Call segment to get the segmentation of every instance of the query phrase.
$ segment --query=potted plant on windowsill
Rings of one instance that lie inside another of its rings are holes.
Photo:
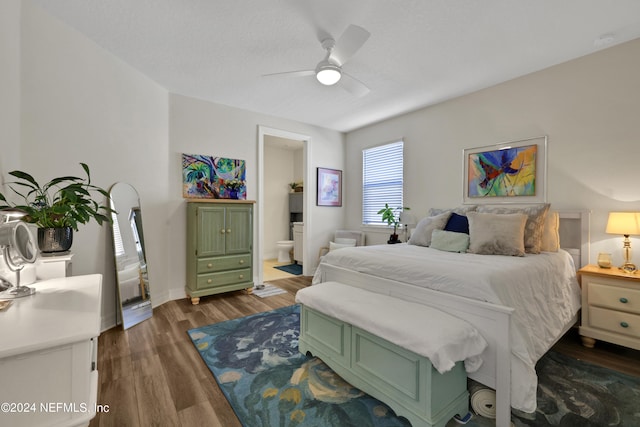
[[[382,215],[382,222],[386,221],[388,226],[393,226],[393,234],[390,235],[390,238],[387,243],[392,244],[396,243],[400,243],[397,232],[397,228],[399,224],[399,216],[400,212],[411,209],[408,207],[400,207],[392,208],[385,202],[385,207],[378,211],[377,213]]]
[[[4,194],[0,193],[0,209],[19,209],[27,214],[20,219],[26,222],[35,224],[38,228],[38,244],[41,252],[47,253],[58,252],[64,252],[70,249],[72,243],[73,231],[78,231],[78,225],[87,223],[93,218],[100,226],[104,222],[111,222],[111,208],[100,204],[92,198],[92,193],[98,193],[108,198],[108,193],[103,189],[91,184],[89,167],[85,163],[80,163],[86,174],[86,179],[73,176],[64,176],[53,179],[41,186],[29,173],[21,171],[13,171],[8,173],[19,180],[7,183],[9,188],[23,199],[21,203],[10,204]]]

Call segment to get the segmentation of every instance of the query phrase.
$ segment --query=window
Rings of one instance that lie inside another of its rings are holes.
[[[403,206],[403,141],[395,142],[363,150],[363,224],[383,224],[381,217],[377,212],[387,203],[392,207]]]

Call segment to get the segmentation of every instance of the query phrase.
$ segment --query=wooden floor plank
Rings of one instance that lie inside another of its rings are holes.
[[[125,331],[120,328],[114,328],[101,334],[99,340],[98,365],[100,380],[98,404],[109,404],[110,412],[97,415],[91,422],[90,427],[117,426],[214,426],[237,427],[241,425],[208,368],[191,342],[186,330],[295,304],[295,292],[311,284],[311,277],[296,276],[292,278],[277,280],[273,284],[287,291],[287,293],[264,298],[241,291],[203,297],[198,305],[192,305],[187,298],[168,302],[155,309],[153,317]],[[553,348],[569,356],[640,377],[640,351],[600,342],[592,349],[583,348],[575,328],[559,341]]]

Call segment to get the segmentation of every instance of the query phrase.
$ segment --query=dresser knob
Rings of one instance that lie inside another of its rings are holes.
[[[220,232],[221,234],[225,234],[226,230],[225,229],[221,229]]]
[[[212,279],[208,279],[207,282],[209,284],[213,283],[212,282]]]
[[[622,303],[628,303],[628,299],[623,297],[618,300]]]
[[[208,263],[207,266],[207,268],[212,268],[213,267],[212,263]]]
[[[242,275],[241,273],[239,276],[239,279],[243,279],[244,277],[243,273]]]
[[[240,260],[239,263],[240,265],[241,263],[241,265],[245,263],[245,261],[244,260]]]
[[[629,326],[627,322],[622,322],[621,321],[620,326],[624,328],[628,328]]]
[[[231,233],[231,229],[230,228],[226,230],[226,233],[229,234]]]

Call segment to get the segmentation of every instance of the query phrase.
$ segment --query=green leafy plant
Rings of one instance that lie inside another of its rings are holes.
[[[103,189],[91,184],[89,167],[84,163],[80,163],[86,174],[86,178],[71,176],[66,176],[55,178],[46,183],[41,185],[28,173],[21,171],[13,171],[8,173],[19,180],[6,184],[14,193],[22,198],[22,203],[10,204],[4,194],[0,193],[0,210],[7,209],[20,209],[27,214],[21,219],[26,222],[35,224],[41,228],[51,228],[70,227],[78,232],[78,225],[87,223],[93,218],[100,226],[104,222],[111,222],[111,208],[101,205],[92,198],[92,193],[98,193],[109,199],[108,193]]]
[[[401,212],[405,210],[410,210],[410,207],[400,207],[392,208],[385,202],[385,207],[379,210],[377,213],[382,215],[382,221],[384,222],[386,221],[388,226],[393,226],[394,231],[393,234],[397,234],[397,228],[399,224],[399,217]]]

